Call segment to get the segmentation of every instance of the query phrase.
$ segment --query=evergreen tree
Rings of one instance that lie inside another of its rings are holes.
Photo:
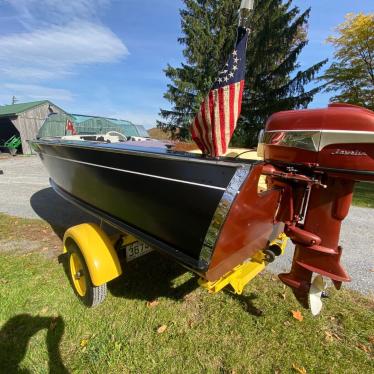
[[[299,68],[297,58],[307,42],[305,30],[307,25],[310,9],[301,14],[298,8],[291,6],[292,0],[283,3],[282,0],[257,0],[249,25],[252,30],[247,52],[247,62],[246,85],[243,97],[242,113],[233,140],[236,145],[249,146],[256,144],[258,131],[263,127],[268,116],[277,111],[307,107],[321,87],[305,91],[305,85],[312,81],[315,75],[326,61],[322,61],[303,71],[294,72]],[[183,37],[178,41],[185,46],[184,53],[186,61],[180,68],[166,67],[166,76],[172,80],[164,97],[172,103],[172,110],[161,110],[160,114],[164,121],[158,121],[158,127],[170,131],[181,139],[188,139],[190,124],[203,98],[207,94],[223,65],[235,42],[237,22],[237,13],[241,0],[184,0],[186,6],[181,11]]]

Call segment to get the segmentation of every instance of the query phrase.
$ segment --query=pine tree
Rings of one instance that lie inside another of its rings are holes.
[[[263,127],[268,116],[277,111],[307,107],[321,87],[316,87],[308,91],[305,90],[305,85],[312,81],[315,75],[326,61],[322,61],[303,71],[294,72],[299,68],[297,59],[307,42],[305,30],[307,25],[310,9],[301,14],[298,8],[291,6],[292,0],[288,0],[285,4],[280,0],[258,0],[250,20],[251,34],[247,52],[246,86],[243,98],[242,113],[232,141],[235,145],[248,146],[256,145],[258,132]],[[183,38],[178,39],[180,43],[185,45],[184,54],[186,61],[180,68],[166,67],[166,75],[171,81],[164,97],[172,103],[172,110],[161,110],[160,114],[164,121],[158,121],[158,127],[170,131],[181,139],[187,139],[189,135],[189,128],[191,121],[199,107],[202,99],[207,93],[233,47],[236,35],[237,16],[240,0],[184,0],[186,6],[181,12]]]

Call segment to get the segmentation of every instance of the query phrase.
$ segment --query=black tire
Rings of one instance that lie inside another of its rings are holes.
[[[93,285],[86,263],[82,254],[77,244],[73,241],[68,245],[67,268],[69,273],[70,279],[71,284],[74,291],[79,300],[88,307],[95,307],[103,302],[107,294],[107,285],[106,283],[102,285],[98,286]],[[75,274],[72,273],[71,266],[72,256],[76,256],[79,258],[82,268],[82,275],[85,279],[85,292],[79,292],[76,286]]]

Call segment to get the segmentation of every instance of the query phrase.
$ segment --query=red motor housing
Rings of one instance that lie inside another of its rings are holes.
[[[340,264],[342,248],[338,245],[341,223],[349,212],[355,181],[374,181],[374,112],[357,106],[346,104],[331,104],[325,109],[318,109],[280,112],[269,117],[262,140],[263,157],[267,165],[264,169],[272,185],[284,189],[276,219],[285,222],[285,232],[296,245],[291,272],[280,275],[280,279],[292,288],[299,300],[306,304],[313,272],[331,278],[338,289],[343,281],[349,281],[350,277]]]
[[[331,104],[325,109],[318,109],[280,112],[271,116],[267,122],[263,141],[265,161],[288,164],[304,164],[328,171],[347,174],[349,178],[354,178],[358,180],[374,179],[374,112],[357,106],[346,104]]]

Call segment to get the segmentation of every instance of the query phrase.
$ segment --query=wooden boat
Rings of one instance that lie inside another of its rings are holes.
[[[326,109],[282,112],[274,115],[268,121],[263,138],[263,161],[222,158],[217,159],[175,151],[163,146],[154,147],[148,142],[106,144],[101,142],[40,139],[31,142],[33,148],[39,155],[50,175],[53,188],[63,197],[96,215],[121,231],[130,234],[154,248],[167,254],[202,277],[210,285],[224,278],[240,265],[257,258],[260,253],[264,256],[258,261],[265,264],[281,252],[281,244],[274,245],[274,241],[283,231],[297,244],[291,273],[280,275],[281,280],[292,288],[299,299],[303,300],[310,290],[313,272],[331,278],[337,287],[351,279],[340,264],[341,248],[338,243],[341,223],[348,213],[355,181],[360,180],[374,181],[374,113],[365,109],[342,104],[335,104]],[[258,188],[265,181],[265,189]]]

